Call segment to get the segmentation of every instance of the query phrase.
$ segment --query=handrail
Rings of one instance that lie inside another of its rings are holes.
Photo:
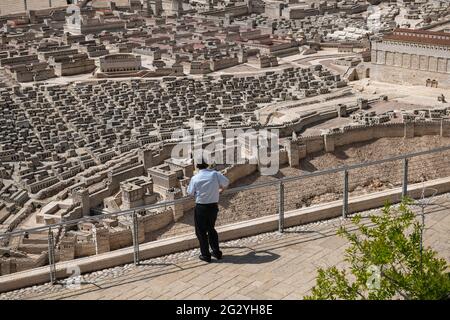
[[[450,150],[450,145],[442,147],[421,151],[400,155],[378,160],[371,161],[345,166],[308,173],[293,177],[281,178],[276,178],[275,180],[266,182],[258,183],[252,185],[242,186],[223,191],[223,195],[227,195],[242,191],[256,189],[269,186],[273,186],[288,182],[324,175],[352,170],[385,163],[398,160],[408,159],[424,155],[437,153]],[[73,225],[84,221],[101,220],[110,217],[118,217],[142,210],[150,210],[170,206],[182,202],[193,200],[193,197],[189,196],[178,199],[160,202],[155,204],[147,205],[121,211],[103,214],[85,217],[73,220],[28,229],[12,231],[7,233],[0,234],[0,239],[16,236],[27,233],[33,233],[67,225]]]

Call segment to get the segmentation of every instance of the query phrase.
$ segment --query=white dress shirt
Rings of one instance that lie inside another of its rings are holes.
[[[229,183],[229,179],[219,172],[211,169],[201,169],[196,175],[192,177],[187,190],[188,194],[195,197],[195,202],[198,204],[203,204],[218,203],[219,199],[219,189],[227,187]]]

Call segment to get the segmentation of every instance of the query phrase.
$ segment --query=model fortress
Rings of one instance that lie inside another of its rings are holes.
[[[277,130],[280,139],[276,141],[281,176],[293,176],[357,161],[347,150],[353,148],[367,157],[378,155],[377,143],[383,143],[383,156],[396,153],[398,145],[412,151],[418,146],[447,144],[450,135],[449,46],[450,13],[447,1],[369,1],[356,0],[336,1],[229,1],[109,0],[76,1],[78,16],[59,1],[41,1],[9,0],[0,3],[0,233],[60,223],[73,223],[54,229],[56,260],[61,261],[98,254],[132,245],[135,235],[140,243],[191,231],[193,200],[185,198],[186,188],[195,170],[191,158],[174,158],[172,152],[182,140],[174,134],[178,128],[192,134],[198,126],[222,133],[234,129],[258,132],[264,129]],[[48,232],[44,231],[0,240],[0,276],[48,264]],[[227,197],[220,209],[229,224],[274,213],[277,191],[269,188],[263,192],[243,191]],[[287,187],[286,211],[340,197],[342,180],[329,180],[326,185],[321,181]],[[235,187],[274,179],[261,174],[263,167],[259,158],[254,162],[217,164]],[[375,191],[398,182],[388,169],[377,172],[362,173],[352,187],[355,192]],[[213,152],[250,153],[252,147],[242,134],[230,139],[232,143]],[[446,173],[437,169],[423,179],[418,171],[411,174],[411,182],[442,177]],[[113,215],[130,209],[136,217]],[[109,218],[94,220],[91,216],[112,213]],[[134,223],[138,224],[139,235],[132,234]]]

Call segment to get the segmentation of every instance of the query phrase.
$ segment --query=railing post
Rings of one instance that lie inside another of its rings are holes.
[[[343,193],[343,200],[342,217],[345,218],[346,218],[348,214],[348,170],[344,170],[344,174]]]
[[[136,211],[134,211],[132,215],[132,226],[133,246],[134,249],[133,252],[134,265],[139,265],[139,244],[138,221]]]
[[[284,230],[284,186],[283,182],[280,182],[279,186],[278,199],[278,203],[279,223],[279,231],[281,234]]]
[[[49,227],[48,234],[48,252],[49,268],[50,280],[51,284],[55,284],[56,280],[56,272],[55,259],[55,255],[54,236],[52,231]]]
[[[402,186],[402,198],[407,196],[408,186],[408,159],[406,158],[404,158],[403,163],[403,179]]]

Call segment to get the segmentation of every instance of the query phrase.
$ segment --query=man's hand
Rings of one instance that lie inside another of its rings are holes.
[[[224,189],[225,188],[219,188],[219,193],[223,193]]]

